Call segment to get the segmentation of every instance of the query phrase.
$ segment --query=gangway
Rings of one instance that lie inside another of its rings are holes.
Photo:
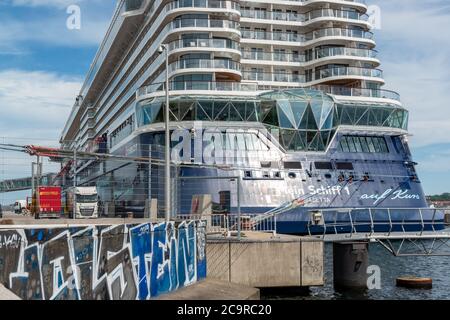
[[[0,181],[0,193],[7,193],[19,191],[30,190],[32,189],[32,177],[28,177],[24,178],[21,178],[4,180]],[[56,173],[48,173],[50,174],[43,175],[40,180],[40,186],[51,186],[54,180],[57,175]]]

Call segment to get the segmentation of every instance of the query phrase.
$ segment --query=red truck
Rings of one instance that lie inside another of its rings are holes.
[[[33,202],[32,206],[35,219],[48,218],[60,218],[62,213],[61,196],[61,187],[39,187],[35,193],[33,197]]]

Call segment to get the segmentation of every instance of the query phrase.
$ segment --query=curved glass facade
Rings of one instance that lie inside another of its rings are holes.
[[[336,103],[331,96],[320,91],[305,89],[291,89],[293,90],[275,91],[261,95],[257,97],[231,98],[208,97],[204,96],[192,97],[179,96],[171,99],[171,121],[216,121],[259,122],[271,129],[279,129],[281,145],[287,150],[298,151],[325,151],[339,126],[387,127],[407,130],[408,116],[408,111],[403,108],[393,104]],[[145,100],[138,103],[136,113],[138,127],[163,122],[164,97],[149,100]]]

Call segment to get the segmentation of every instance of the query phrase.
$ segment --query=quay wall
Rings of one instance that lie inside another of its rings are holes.
[[[208,262],[207,269],[208,279],[214,279],[257,288],[269,288],[323,286],[324,282],[324,245],[321,240],[307,239],[291,236],[284,236],[268,239],[254,239],[250,236],[240,241],[209,239],[206,248]]]
[[[156,298],[159,296],[193,284],[206,277],[205,224],[201,221],[186,221],[182,222],[131,224],[54,227],[50,225],[42,226],[3,226],[0,230],[0,284],[22,299],[28,300],[143,300]]]

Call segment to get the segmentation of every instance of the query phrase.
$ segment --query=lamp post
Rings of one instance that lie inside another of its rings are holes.
[[[163,44],[160,46],[159,53],[162,54],[165,50],[165,92],[166,100],[164,113],[165,117],[165,209],[166,207],[165,218],[166,222],[169,222],[171,217],[171,187],[170,182],[171,178],[170,167],[170,130],[169,126],[170,112],[169,102],[170,104],[169,93],[169,62],[168,57],[169,57],[167,44]]]

